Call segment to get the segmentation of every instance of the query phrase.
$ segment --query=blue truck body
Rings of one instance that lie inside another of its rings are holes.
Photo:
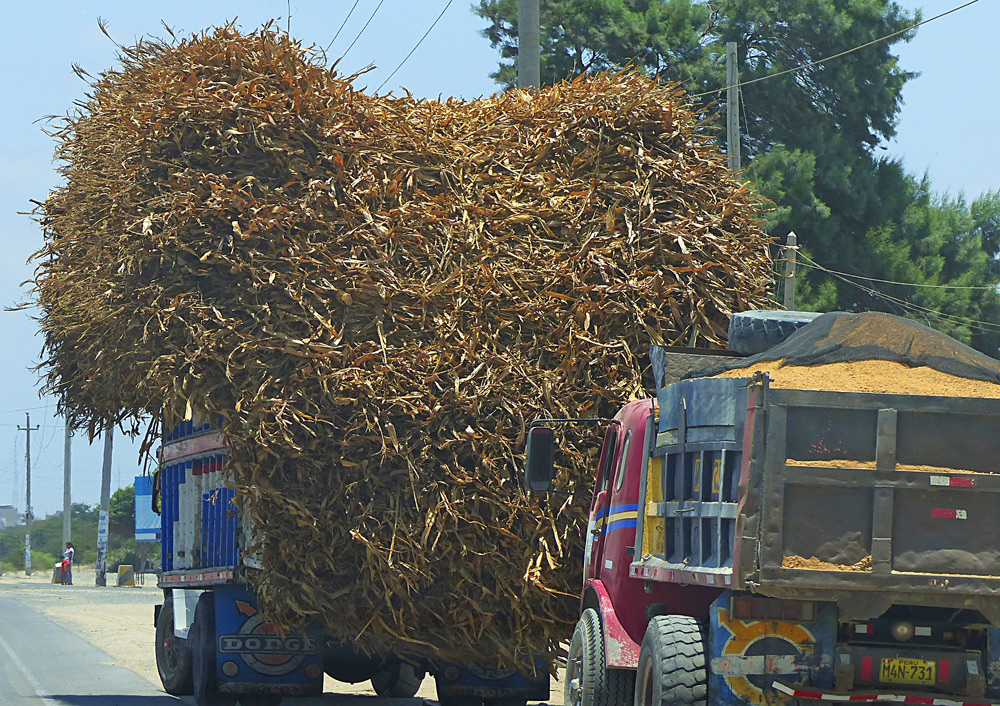
[[[192,693],[198,706],[227,702],[226,698],[241,694],[269,695],[271,699],[286,695],[320,695],[324,672],[341,681],[356,682],[371,679],[379,696],[411,696],[425,672],[435,676],[439,698],[445,705],[465,706],[483,702],[489,706],[515,706],[528,700],[547,700],[549,693],[548,671],[543,663],[532,678],[514,670],[489,670],[471,663],[457,664],[412,659],[400,654],[364,656],[348,645],[333,641],[316,628],[301,634],[280,635],[259,613],[255,594],[243,583],[243,565],[253,565],[235,499],[220,420],[209,422],[182,421],[164,436],[156,485],[161,522],[162,571],[158,581],[171,608],[168,617],[173,624],[158,631],[158,640],[168,643],[169,651],[158,645],[157,658],[165,688],[172,693]],[[191,652],[193,680],[174,691],[166,686],[179,680],[163,676],[177,660],[175,651]],[[160,622],[162,607],[157,607],[156,622]]]

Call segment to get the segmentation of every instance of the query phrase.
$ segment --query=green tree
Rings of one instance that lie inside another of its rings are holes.
[[[135,491],[134,486],[131,485],[117,489],[112,495],[109,504],[109,531],[123,537],[129,537],[134,536],[135,520]]]
[[[631,65],[681,83],[693,94],[708,92],[702,102],[716,100],[725,82],[725,44],[736,41],[742,81],[748,83],[789,68],[800,67],[884,36],[902,32],[893,38],[838,59],[746,86],[743,91],[748,123],[744,145],[751,155],[781,143],[791,149],[836,143],[838,148],[871,148],[893,135],[903,84],[915,75],[901,71],[891,50],[893,43],[910,39],[914,33],[902,31],[920,17],[907,15],[895,2],[884,0],[727,0],[710,3],[693,0],[550,0],[541,6],[542,81],[550,83],[589,71],[613,69]],[[479,0],[473,9],[490,24],[482,32],[501,53],[500,69],[492,76],[506,88],[514,85],[516,76],[518,0]]]

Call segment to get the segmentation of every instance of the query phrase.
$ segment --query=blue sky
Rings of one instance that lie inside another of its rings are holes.
[[[93,75],[114,65],[115,47],[98,29],[97,18],[104,17],[115,40],[125,45],[144,35],[162,35],[161,19],[176,32],[193,32],[237,18],[240,25],[250,30],[275,17],[287,24],[287,1],[255,2],[174,0],[169,3],[81,0],[65,3],[48,1],[5,4],[5,40],[0,49],[4,104],[0,112],[0,223],[5,255],[0,260],[0,305],[9,306],[24,298],[23,282],[32,275],[26,258],[41,245],[41,231],[23,212],[32,208],[29,199],[41,200],[58,181],[51,158],[54,144],[42,131],[41,117],[66,113],[87,88],[70,68],[77,63]],[[884,154],[901,157],[912,172],[928,171],[937,190],[973,196],[999,187],[1000,143],[995,125],[999,107],[991,48],[1000,19],[1000,0],[983,1],[921,28],[910,45],[897,45],[903,68],[922,73],[906,87],[897,138]],[[0,354],[0,504],[24,505],[24,434],[15,428],[25,422],[23,409],[31,408],[31,423],[43,427],[32,436],[33,501],[37,517],[62,508],[62,425],[54,415],[54,400],[38,397],[36,374],[28,369],[38,361],[42,343],[27,312],[0,312],[4,342]],[[471,0],[454,0],[438,25],[384,89],[404,86],[418,97],[477,97],[497,90],[488,74],[495,69],[498,57],[478,32],[483,23],[470,11]],[[339,57],[360,34],[340,65],[347,73],[374,63],[375,67],[359,84],[375,88],[394,70],[446,5],[446,0],[386,0],[362,33],[379,0],[361,0],[329,53]],[[306,43],[328,46],[355,0],[291,0],[291,33]],[[102,443],[73,438],[73,500],[94,504],[99,500]],[[116,486],[129,484],[138,469],[137,446],[116,436],[113,479]],[[927,18],[962,3],[957,0],[929,0],[921,4],[902,2],[908,8],[922,7]]]

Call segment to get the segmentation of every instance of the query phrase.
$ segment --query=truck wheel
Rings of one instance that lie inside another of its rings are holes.
[[[187,640],[176,637],[174,630],[174,612],[172,599],[168,598],[161,608],[155,628],[155,654],[157,669],[164,690],[171,695],[189,695],[193,693],[192,670],[192,654]]]
[[[371,680],[372,686],[378,696],[389,698],[412,698],[420,688],[424,675],[423,670],[417,670],[411,665],[401,662],[389,662],[379,668]]]
[[[704,628],[700,622],[687,616],[657,616],[650,621],[641,646],[635,693],[634,706],[707,706],[707,678]]]
[[[199,596],[189,634],[192,652],[193,692],[196,706],[235,706],[237,699],[236,695],[220,694],[217,689],[216,668],[216,639],[214,597],[210,590]]]
[[[797,330],[809,323],[820,315],[819,313],[796,311],[760,310],[735,313],[731,316],[728,334],[729,350],[744,355],[752,355],[763,352],[781,343]]]
[[[607,668],[600,618],[594,609],[586,609],[577,623],[570,645],[565,676],[564,705],[569,706],[626,706],[632,700],[635,682],[634,673],[628,670],[612,669]]]

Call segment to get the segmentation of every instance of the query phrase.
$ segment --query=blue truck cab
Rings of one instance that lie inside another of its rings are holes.
[[[529,700],[546,700],[550,692],[546,665],[530,677],[515,670],[489,670],[470,663],[460,664],[432,661],[397,654],[365,655],[350,645],[332,639],[317,626],[301,634],[280,632],[261,614],[254,592],[245,582],[244,569],[260,567],[249,549],[249,529],[240,519],[221,419],[199,418],[196,414],[166,431],[159,454],[159,467],[154,476],[153,504],[161,519],[161,572],[157,579],[165,600],[155,610],[157,668],[165,691],[175,695],[193,695],[197,706],[245,704],[276,706],[286,696],[306,696],[322,694],[324,674],[350,684],[369,680],[378,697],[414,697],[426,673],[435,676],[439,701],[445,706],[521,706]]]

